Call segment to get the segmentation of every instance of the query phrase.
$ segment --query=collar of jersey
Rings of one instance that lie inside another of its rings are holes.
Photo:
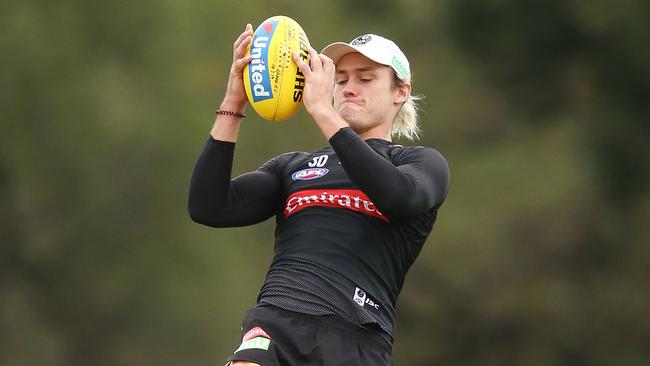
[[[388,147],[401,147],[403,146],[394,143],[394,142],[379,138],[370,138],[365,140],[369,145],[378,145]]]
[[[364,140],[368,143],[379,143],[385,145],[393,145],[393,143],[394,142],[379,138],[371,138]]]

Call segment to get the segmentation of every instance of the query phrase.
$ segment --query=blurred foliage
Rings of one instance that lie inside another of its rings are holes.
[[[299,21],[318,50],[333,40],[347,40],[371,31],[395,39],[410,57],[415,80],[414,90],[423,95],[423,137],[418,143],[439,148],[451,162],[453,186],[429,241],[409,274],[400,300],[394,357],[396,365],[646,365],[650,360],[649,273],[650,216],[648,126],[650,3],[639,0],[607,1],[464,0],[429,2],[424,0],[299,2],[131,1],[104,2],[71,0],[48,2],[8,0],[0,3],[0,113],[3,132],[0,137],[0,365],[218,365],[236,345],[242,313],[253,305],[272,255],[273,221],[246,228],[215,230],[192,224],[185,211],[188,178],[214,118],[213,111],[224,93],[232,43],[248,21],[256,25],[271,15],[286,14]],[[248,172],[279,152],[316,149],[326,143],[303,110],[293,120],[274,125],[251,115],[244,123],[236,152],[235,173]]]

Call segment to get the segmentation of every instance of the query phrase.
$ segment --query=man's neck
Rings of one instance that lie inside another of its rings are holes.
[[[390,128],[387,129],[383,126],[377,126],[377,127],[364,131],[359,131],[355,130],[360,137],[364,140],[373,139],[384,139],[382,140],[392,141],[391,137]]]

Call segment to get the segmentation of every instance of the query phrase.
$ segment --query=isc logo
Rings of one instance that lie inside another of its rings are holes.
[[[359,306],[364,307],[365,303],[372,307],[376,309],[379,309],[379,305],[372,301],[363,290],[357,287],[356,286],[354,297],[353,299]]]
[[[273,20],[269,20],[258,28],[253,38],[250,53],[252,59],[249,68],[249,77],[252,83],[252,95],[255,102],[273,98],[270,82],[270,78],[269,71],[267,67],[268,61],[268,54],[269,44],[272,39],[278,22]]]

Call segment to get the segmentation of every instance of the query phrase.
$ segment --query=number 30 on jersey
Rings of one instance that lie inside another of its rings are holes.
[[[314,157],[312,161],[308,163],[308,166],[312,168],[315,167],[324,167],[328,160],[328,155],[319,155],[321,156]]]

